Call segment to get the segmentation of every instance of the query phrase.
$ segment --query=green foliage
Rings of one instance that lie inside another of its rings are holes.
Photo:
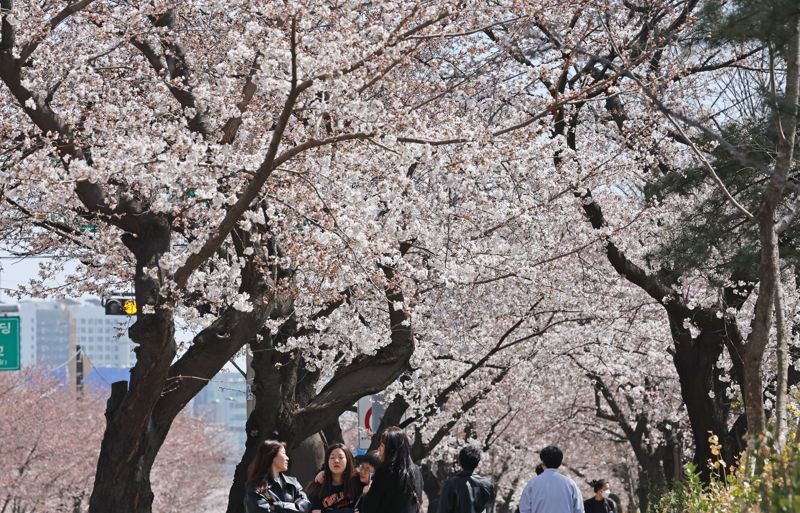
[[[791,28],[788,22],[799,7],[796,0],[709,0],[704,3],[699,16],[701,29],[710,44],[720,46],[731,43],[743,43],[752,42],[773,45],[780,53],[790,39]]]
[[[714,472],[711,483],[704,486],[695,467],[690,464],[685,467],[685,479],[681,484],[663,495],[661,499],[651,510],[655,513],[795,513],[800,511],[800,446],[795,432],[783,452],[779,452],[772,441],[754,443],[741,458],[739,464],[727,473],[719,461],[709,462]]]
[[[758,234],[755,226],[747,222],[742,215],[730,202],[712,180],[707,170],[700,165],[675,172],[667,173],[645,187],[646,199],[659,202],[672,195],[691,199],[693,207],[685,210],[663,231],[664,236],[660,245],[648,255],[651,265],[670,270],[675,276],[700,271],[710,276],[731,277],[748,281],[755,280],[757,276],[759,253]],[[752,169],[744,167],[718,145],[708,152],[716,172],[733,196],[751,212],[757,212],[767,180],[765,176]],[[769,166],[773,163],[770,148],[774,148],[773,135],[768,127],[772,123],[754,123],[746,127],[736,126],[723,127],[722,134],[728,141],[742,149],[750,159]],[[797,250],[800,239],[800,231],[793,227],[786,231],[781,237],[781,254],[785,262],[797,265],[800,255]],[[703,187],[708,187],[709,193],[702,193]],[[708,140],[700,143],[708,146]],[[673,276],[663,276],[669,280]],[[790,178],[797,174],[793,171]]]

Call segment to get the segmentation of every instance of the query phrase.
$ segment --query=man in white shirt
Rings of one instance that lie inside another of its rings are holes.
[[[539,454],[544,470],[542,474],[531,479],[525,487],[520,500],[519,513],[584,513],[583,498],[577,486],[573,480],[559,473],[556,469],[562,464],[563,456],[561,450],[554,446],[548,446],[541,450]]]

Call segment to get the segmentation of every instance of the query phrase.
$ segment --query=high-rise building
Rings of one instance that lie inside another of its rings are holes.
[[[192,415],[224,429],[226,441],[230,444],[233,454],[239,454],[239,450],[243,449],[246,438],[245,424],[247,419],[246,388],[245,378],[238,371],[224,371],[217,374],[192,400]]]
[[[127,329],[133,319],[126,316],[107,316],[99,300],[89,299],[84,301],[70,300],[55,301],[49,300],[28,300],[18,303],[21,335],[21,362],[23,366],[36,363],[54,367],[62,366],[71,358],[70,347],[80,344],[82,352],[92,365],[98,367],[129,368],[133,361],[133,344],[127,334]],[[75,338],[70,342],[71,332]]]
[[[126,368],[131,366],[134,360],[134,355],[132,351],[134,346],[127,333],[128,329],[135,319],[134,317],[105,315],[105,310],[98,300],[87,300],[71,309],[75,321],[76,335],[77,342],[91,361],[92,365],[98,367],[109,367]]]

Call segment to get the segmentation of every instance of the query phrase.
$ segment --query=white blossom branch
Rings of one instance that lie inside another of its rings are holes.
[[[79,0],[66,6],[51,19],[49,25],[49,31],[36,37],[26,44],[20,53],[20,62],[25,63],[38,47],[46,38],[51,33],[65,20],[70,16],[85,8],[95,1],[93,0]]]

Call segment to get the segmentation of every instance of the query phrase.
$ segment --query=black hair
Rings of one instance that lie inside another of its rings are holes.
[[[247,482],[255,482],[259,493],[267,494],[268,481],[269,477],[274,479],[279,476],[272,476],[272,462],[282,449],[285,453],[288,447],[285,442],[274,440],[266,440],[257,447],[256,455],[248,467]]]
[[[561,466],[563,459],[563,453],[558,447],[554,446],[547,446],[540,451],[539,455],[541,460],[547,468],[552,469],[556,469]]]
[[[352,499],[356,499],[360,495],[357,483],[353,478],[355,471],[352,453],[346,445],[341,443],[337,443],[329,446],[325,454],[324,469],[324,481],[320,488],[320,496],[326,496],[330,494],[333,486],[332,477],[329,461],[334,450],[340,450],[344,453],[346,463],[342,478],[345,496]]]
[[[411,444],[409,439],[405,432],[400,428],[396,426],[392,426],[383,431],[380,440],[384,447],[383,456],[383,460],[381,464],[381,468],[386,468],[399,485],[401,489],[409,495],[416,495],[416,489],[412,469],[414,465],[411,456]]]
[[[356,464],[366,463],[371,465],[376,469],[380,466],[381,462],[379,454],[377,450],[373,450],[357,457],[356,458]]]
[[[544,471],[544,467],[543,469],[542,463],[540,463],[536,465],[534,470],[536,475],[541,475]]]
[[[594,480],[588,483],[593,488],[594,492],[596,492],[600,491],[606,486],[607,482],[607,480],[603,479],[597,479],[599,480]]]
[[[471,445],[467,445],[460,450],[458,460],[461,467],[468,471],[474,471],[480,462],[481,458],[481,452],[479,448]]]

